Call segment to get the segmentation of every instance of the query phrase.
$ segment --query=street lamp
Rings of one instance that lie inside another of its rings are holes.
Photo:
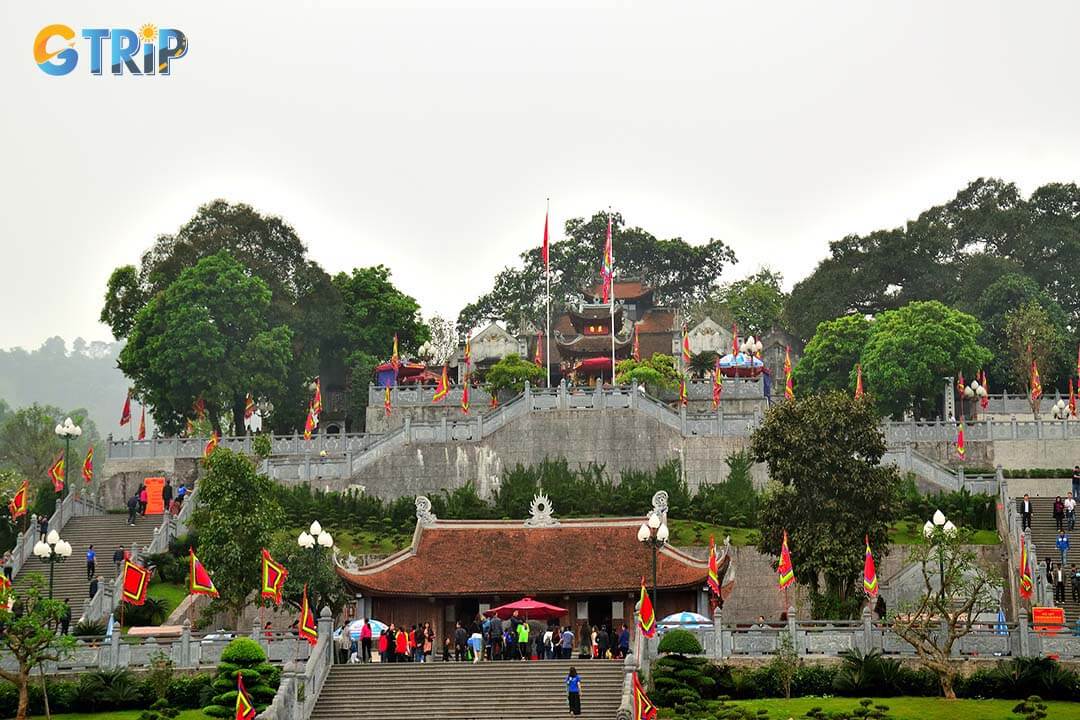
[[[987,390],[977,380],[973,380],[970,384],[963,389],[961,400],[962,405],[961,410],[963,415],[964,408],[963,404],[966,399],[970,400],[975,399],[976,403],[983,398],[987,396]],[[972,415],[973,420],[977,413],[973,412]],[[978,407],[977,403],[974,407]]]
[[[58,494],[62,497],[66,493],[68,472],[71,466],[70,459],[70,443],[72,439],[80,437],[82,433],[81,427],[74,424],[71,418],[67,417],[63,423],[58,423],[54,429],[55,434],[64,441],[65,445],[64,456],[64,469],[65,479],[64,486]]]
[[[302,531],[297,540],[299,547],[306,549],[315,549],[319,547],[329,548],[333,546],[333,539],[330,533],[324,530],[317,520],[312,522],[308,530]]]
[[[652,548],[652,603],[655,611],[657,600],[657,573],[658,551],[667,544],[669,537],[669,529],[658,513],[654,511],[649,514],[647,522],[642,523],[637,534],[638,541]]]
[[[68,542],[60,538],[58,532],[54,529],[49,532],[44,541],[38,540],[33,549],[33,554],[43,561],[49,564],[49,599],[51,600],[53,596],[54,568],[56,563],[63,562],[72,555],[72,547]]]
[[[739,351],[750,356],[756,356],[762,351],[763,346],[760,340],[755,339],[753,335],[749,335],[740,346]]]
[[[923,527],[923,533],[930,545],[938,548],[939,572],[939,582],[940,586],[939,597],[943,598],[944,592],[944,549],[945,541],[956,537],[958,529],[952,522],[947,520],[945,516],[940,510],[936,510],[931,520],[927,521]]]
[[[1060,399],[1052,406],[1051,414],[1054,419],[1066,419],[1069,415],[1069,411],[1065,401],[1066,400]]]

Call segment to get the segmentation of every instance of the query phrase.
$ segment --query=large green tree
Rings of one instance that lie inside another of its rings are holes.
[[[899,309],[881,313],[874,321],[861,357],[864,380],[875,398],[878,408],[897,417],[910,410],[918,417],[929,417],[937,413],[945,377],[955,377],[960,371],[970,378],[991,359],[991,353],[977,342],[982,328],[975,318],[935,301],[911,303]]]
[[[861,315],[849,315],[820,323],[812,338],[807,344],[799,361],[793,369],[794,383],[801,393],[854,389],[855,369],[870,334],[871,322]]]
[[[306,585],[310,605],[316,614],[324,607],[329,607],[336,618],[352,597],[334,568],[332,549],[316,546],[310,549],[298,546],[296,534],[290,532],[277,534],[270,550],[275,560],[282,563],[289,571],[283,593],[283,599],[297,609],[301,606],[303,590]]]
[[[110,277],[100,320],[109,325],[116,339],[129,338],[140,312],[198,262],[226,250],[244,269],[246,274],[261,280],[269,290],[269,303],[263,312],[268,328],[287,327],[291,332],[290,355],[283,393],[272,398],[277,408],[270,420],[275,429],[284,431],[302,426],[309,394],[307,383],[319,372],[321,356],[340,335],[341,300],[327,273],[320,266],[307,258],[307,250],[292,227],[280,217],[261,214],[250,206],[215,200],[200,207],[192,218],[175,233],[160,235],[142,258],[138,267],[127,265],[117,268]],[[184,408],[162,408],[170,417]],[[242,395],[252,388],[235,388]],[[238,302],[244,301],[239,295],[233,295]]]
[[[868,400],[855,400],[849,393],[836,391],[804,397],[772,406],[751,439],[751,452],[755,461],[766,463],[771,481],[758,508],[758,526],[762,536],[761,548],[778,557],[784,529],[788,532],[796,582],[809,586],[818,598],[816,616],[825,610],[856,613],[859,599],[856,587],[864,562],[864,536],[878,553],[884,554],[888,547],[888,529],[897,512],[900,478],[895,466],[879,464],[887,446],[876,413]]]
[[[1064,331],[1051,320],[1048,311],[1036,300],[1032,299],[1005,315],[1005,334],[1010,374],[1020,384],[1030,381],[1033,364],[1038,366],[1040,373],[1040,384],[1045,382],[1065,364],[1063,353],[1065,339]],[[1029,397],[1033,413],[1039,414],[1039,400],[1031,396],[1029,386]]]
[[[199,480],[198,504],[192,516],[193,528],[197,534],[199,558],[211,574],[220,596],[210,604],[210,610],[226,610],[235,622],[246,605],[250,595],[260,587],[260,563],[259,548],[268,548],[275,532],[284,522],[284,514],[275,498],[273,481],[257,472],[252,459],[219,447],[204,462],[207,474]]]
[[[696,321],[706,316],[723,325],[735,322],[741,335],[754,335],[760,338],[781,323],[786,295],[782,290],[783,275],[764,266],[754,274],[724,286],[702,303],[695,307],[691,314],[692,321]]]
[[[539,386],[545,378],[545,372],[541,367],[532,362],[523,359],[515,353],[511,353],[492,365],[485,374],[485,378],[489,391],[493,393],[506,393],[517,394],[522,393],[526,382],[530,383],[534,388]]]
[[[152,408],[157,424],[167,431],[177,432],[192,415],[195,399],[202,397],[215,430],[221,431],[221,417],[231,415],[234,429],[242,429],[245,394],[278,398],[283,394],[291,357],[292,332],[286,325],[268,326],[271,293],[265,281],[251,275],[225,250],[181,272],[180,276],[139,311],[119,360],[119,366],[134,383],[136,396]]]
[[[702,301],[715,291],[723,268],[734,262],[734,252],[720,240],[712,239],[701,245],[691,245],[680,238],[660,239],[640,227],[628,227],[620,213],[611,214],[613,230],[613,242],[617,278],[636,278],[653,287],[658,302],[684,308]],[[489,320],[503,321],[513,331],[522,330],[522,321],[535,323],[544,317],[545,280],[541,245],[522,253],[520,266],[506,268],[495,277],[493,289],[465,307],[459,315],[458,326],[463,333]],[[598,283],[609,213],[599,212],[588,218],[572,218],[565,223],[566,238],[550,244],[552,312],[560,311],[569,300]]]

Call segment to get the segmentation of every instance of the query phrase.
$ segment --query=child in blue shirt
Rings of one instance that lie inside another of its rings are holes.
[[[567,687],[568,695],[569,710],[571,715],[577,716],[581,714],[581,706],[580,693],[581,679],[574,666],[570,666],[565,682]]]

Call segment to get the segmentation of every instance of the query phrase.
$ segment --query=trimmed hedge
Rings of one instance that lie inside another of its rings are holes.
[[[678,628],[667,631],[659,641],[658,652],[663,653],[671,653],[683,655],[699,655],[703,653],[703,647],[695,635],[688,630]]]
[[[68,713],[105,712],[133,709],[148,709],[155,699],[154,690],[145,679],[136,677],[129,670],[115,671],[96,671],[82,674],[78,680],[46,680],[50,709],[54,713]],[[209,688],[212,676],[207,674],[174,677],[170,683],[166,696],[171,706],[181,709],[196,709],[201,707],[203,691]],[[18,705],[18,690],[14,684],[0,680],[0,717],[15,717]],[[44,715],[44,705],[41,684],[36,675],[29,686],[29,712],[34,715]]]

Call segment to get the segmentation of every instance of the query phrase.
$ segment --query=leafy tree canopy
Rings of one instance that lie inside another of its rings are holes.
[[[493,393],[507,393],[516,395],[524,391],[524,387],[526,380],[534,387],[538,386],[544,381],[545,375],[544,369],[534,363],[523,359],[515,353],[511,353],[494,364],[489,368],[485,376],[489,390]]]
[[[804,349],[802,356],[793,369],[795,386],[802,392],[816,392],[854,389],[855,369],[870,334],[871,322],[859,315],[848,315],[820,323],[815,333]]]
[[[991,353],[977,342],[982,328],[974,317],[948,307],[937,301],[911,303],[897,310],[884,312],[875,319],[861,357],[864,381],[868,390],[874,394],[879,408],[895,417],[910,409],[918,417],[929,417],[937,413],[945,377],[955,377],[960,371],[970,378],[991,359]]]
[[[654,289],[657,302],[682,308],[703,300],[716,290],[722,268],[735,262],[733,251],[720,240],[712,239],[702,245],[692,245],[680,238],[661,240],[640,227],[628,227],[621,214],[616,212],[612,216],[614,254],[617,278],[639,278]],[[458,316],[458,327],[463,333],[491,320],[503,321],[511,332],[521,331],[523,321],[539,324],[544,315],[545,279],[541,244],[521,254],[520,267],[506,268],[495,277],[493,290],[466,306]],[[597,285],[606,235],[608,213],[598,212],[590,218],[572,218],[565,223],[566,239],[550,243],[552,312],[561,312],[568,300]]]
[[[180,431],[186,418],[193,417],[193,405],[198,397],[205,399],[208,415],[216,430],[221,430],[220,417],[232,413],[234,428],[243,428],[244,398],[249,391],[257,397],[280,398],[284,392],[290,364],[293,334],[287,325],[268,326],[271,293],[265,281],[250,274],[225,250],[183,270],[178,278],[139,311],[119,360],[120,369],[134,382],[135,394],[152,409],[158,425],[170,432]]]
[[[752,275],[724,286],[691,311],[691,318],[694,323],[706,316],[723,325],[736,324],[741,336],[752,335],[761,337],[781,324],[786,295],[782,289],[783,275],[764,266]]]
[[[674,389],[678,385],[679,379],[679,374],[673,356],[657,353],[650,357],[637,361],[630,359],[619,361],[616,365],[616,378],[618,383],[625,384],[636,382],[640,386],[645,386],[647,391],[651,394],[658,397],[662,391]]]
[[[751,452],[756,462],[766,462],[772,481],[758,509],[758,526],[762,536],[761,547],[778,557],[784,528],[788,533],[796,580],[816,590],[821,579],[827,592],[848,600],[853,597],[864,559],[864,536],[868,536],[872,547],[883,553],[888,546],[888,527],[897,512],[900,480],[896,467],[878,464],[886,449],[877,414],[868,400],[855,400],[849,393],[835,391],[780,403],[771,408],[751,439]]]

